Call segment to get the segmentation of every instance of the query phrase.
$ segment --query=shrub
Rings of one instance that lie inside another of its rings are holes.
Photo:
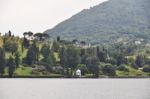
[[[107,62],[113,65],[117,64],[117,63],[116,59],[112,58],[111,58],[107,60]]]
[[[149,58],[145,58],[145,64],[150,65],[150,59]]]
[[[17,43],[9,41],[10,42],[7,41],[4,45],[5,50],[9,52],[12,52],[12,54],[17,51],[18,47]]]
[[[145,66],[143,69],[144,72],[150,72],[150,66]]]
[[[136,58],[135,62],[138,67],[140,67],[144,66],[145,63],[144,56],[140,55],[139,54]]]
[[[129,71],[128,67],[127,69],[125,65],[121,65],[117,67],[117,70],[122,71],[124,71],[129,72]]]
[[[115,66],[109,65],[105,65],[102,69],[103,73],[108,76],[115,76],[116,74],[116,70]]]
[[[132,62],[131,67],[135,68],[133,69],[138,69],[138,64],[137,66],[134,62],[133,64]]]

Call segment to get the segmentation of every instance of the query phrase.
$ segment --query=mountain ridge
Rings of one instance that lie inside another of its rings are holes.
[[[94,43],[106,43],[113,42],[118,38],[122,38],[131,39],[140,38],[149,39],[150,35],[150,19],[149,21],[150,14],[149,10],[150,6],[150,1],[148,0],[110,0],[108,1],[100,4],[96,6],[89,9],[85,9],[80,12],[79,13],[64,21],[59,24],[52,29],[49,29],[44,32],[45,33],[49,34],[52,38],[57,38],[55,37],[59,36],[63,39],[71,40],[76,39],[88,41]]]

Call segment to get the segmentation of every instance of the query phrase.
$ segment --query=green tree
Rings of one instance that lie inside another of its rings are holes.
[[[98,58],[93,56],[94,57],[88,57],[86,60],[86,65],[90,73],[94,74],[95,77],[98,77],[99,75],[99,59]]]
[[[16,66],[15,61],[12,56],[10,56],[7,64],[8,65],[8,69],[9,77],[12,77],[14,73],[15,69]]]
[[[52,48],[54,52],[59,52],[60,46],[59,48],[59,43],[55,41],[54,40]]]
[[[144,66],[143,71],[145,72],[149,72],[150,74],[150,66]]]
[[[130,69],[126,68],[127,67],[123,64],[119,66],[118,65],[117,70],[122,71],[130,72],[129,71],[129,70]]]
[[[86,49],[82,48],[81,48],[80,52],[80,56],[83,57],[86,53]]]
[[[47,70],[51,71],[53,66],[54,66],[54,59],[52,54],[49,54],[47,58],[45,60],[45,65],[47,69]]]
[[[30,43],[28,39],[24,37],[22,44],[23,45],[22,48],[23,50],[23,47],[28,48],[30,45]]]
[[[138,67],[140,67],[144,66],[145,62],[144,61],[144,57],[141,55],[137,55],[139,56],[136,56],[135,62]]]
[[[9,30],[8,34],[10,38],[12,35],[12,34],[10,30]]]
[[[109,64],[105,65],[102,69],[103,73],[108,76],[115,76],[116,74],[116,68],[113,66]]]
[[[55,65],[55,60],[54,55],[52,50],[49,49],[51,48],[47,45],[43,45],[42,50],[41,48],[41,52],[44,58],[42,60],[43,65],[46,66],[47,70],[51,71],[53,66]]]
[[[65,67],[67,64],[66,65],[67,61],[67,55],[66,48],[63,46],[60,50],[59,54],[60,58],[60,62],[62,67],[65,68]]]
[[[89,47],[91,48],[86,49],[86,54],[90,56],[96,56],[96,49],[93,47]]]
[[[112,58],[107,59],[107,63],[109,63],[113,65],[116,65],[117,64],[117,60],[115,58],[111,57]]]
[[[104,51],[104,47],[102,51],[98,46],[97,48],[97,56],[101,62],[106,62],[107,56],[107,54],[105,50]]]
[[[57,42],[60,42],[60,36],[57,36]]]
[[[25,59],[26,64],[30,65],[34,64],[38,62],[38,56],[39,52],[38,51],[38,47],[37,47],[35,42],[33,42],[33,43],[29,49],[27,53],[26,60]]]
[[[118,65],[124,64],[125,60],[124,55],[120,53],[117,53],[116,57],[115,57],[117,62],[117,66],[120,66]]]
[[[35,39],[41,41],[43,40],[43,33],[38,33],[34,34]]]
[[[6,41],[4,45],[5,50],[12,53],[12,55],[17,51],[18,47],[17,43],[13,42],[15,41],[10,40],[8,41]]]
[[[71,77],[73,74],[73,69],[77,68],[76,67],[80,62],[80,53],[79,49],[71,45],[69,45],[68,47],[67,45],[66,54],[66,60],[67,60],[65,64],[66,64],[68,70],[70,67],[71,71]]]
[[[128,63],[133,63],[135,61],[133,57],[130,57],[127,59]]]
[[[41,54],[43,55],[44,59],[44,60],[48,58],[51,52],[50,47],[50,46],[46,44],[45,43],[41,49]]]
[[[15,53],[15,58],[16,68],[18,68],[20,63],[20,56],[18,52]]]
[[[30,31],[27,33],[29,38],[31,39],[32,35],[33,37],[33,32]]]
[[[86,61],[87,57],[91,56],[87,54],[86,54],[82,56],[81,59],[81,64],[86,64]]]
[[[138,69],[138,67],[136,63],[134,61],[132,64],[131,62],[131,67],[135,69]]]
[[[0,75],[3,75],[5,66],[5,50],[2,48],[0,48]]]

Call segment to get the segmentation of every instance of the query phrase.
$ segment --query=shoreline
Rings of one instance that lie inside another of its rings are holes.
[[[18,78],[30,78],[28,79],[32,78],[36,78],[34,79],[38,78],[43,79],[47,78],[52,79],[149,79],[150,77],[150,76],[146,77],[79,77],[81,78],[75,77],[65,77],[61,76],[55,77],[57,76],[53,77],[55,76],[16,76],[12,77],[4,76],[2,77],[0,77],[0,79],[5,78],[11,78],[9,79]]]

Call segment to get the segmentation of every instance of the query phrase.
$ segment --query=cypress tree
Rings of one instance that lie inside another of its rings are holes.
[[[16,68],[18,68],[20,63],[20,57],[19,59],[20,56],[18,52],[15,53],[15,58]]]
[[[35,64],[38,60],[38,54],[39,50],[38,52],[38,47],[37,47],[35,42],[33,42],[33,43],[29,49],[27,53],[26,60],[26,64],[30,65]]]
[[[5,50],[2,48],[0,48],[0,75],[3,75],[4,74],[5,62]]]
[[[16,66],[15,61],[12,56],[10,56],[7,64],[8,65],[8,69],[9,77],[12,77],[14,73],[15,69]]]

